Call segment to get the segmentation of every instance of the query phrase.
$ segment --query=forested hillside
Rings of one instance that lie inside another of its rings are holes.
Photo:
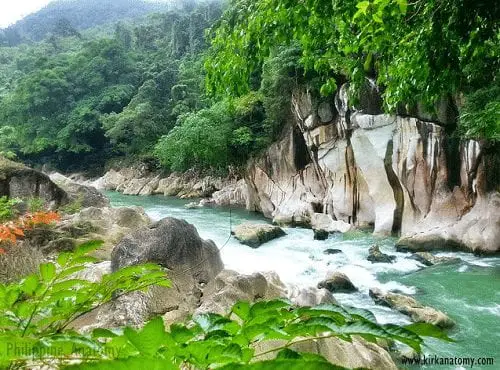
[[[59,36],[69,36],[73,33],[92,28],[100,25],[113,23],[118,21],[139,18],[151,13],[165,11],[181,6],[180,1],[160,1],[156,2],[139,0],[88,0],[84,1],[72,0],[57,0],[50,3],[39,11],[24,18],[8,28],[0,31],[0,45],[15,46],[22,42],[33,41],[39,41],[52,34]],[[196,0],[181,2],[185,6],[193,7]]]
[[[45,39],[40,42],[0,48],[0,151],[36,162],[48,162],[67,170],[80,156],[101,162],[116,156],[155,158],[168,170],[208,169],[224,171],[230,165],[239,165],[276,139],[284,122],[289,118],[291,93],[298,86],[306,86],[316,96],[332,96],[342,83],[350,81],[349,94],[354,104],[367,81],[375,82],[382,95],[386,111],[410,116],[421,106],[431,112],[444,100],[455,118],[448,130],[457,136],[498,141],[500,133],[499,40],[499,4],[493,1],[419,1],[408,4],[406,0],[338,1],[233,0],[226,8],[220,2],[182,2],[182,7],[141,20],[115,23],[111,36],[98,30],[80,31],[91,26],[122,17],[135,16],[159,5],[142,3],[129,8],[131,13],[116,11],[115,6],[126,7],[129,0],[106,2],[106,9],[93,17],[75,8],[90,2],[62,2],[52,6],[67,6],[68,12],[79,19],[65,18],[57,32],[48,32],[50,6],[16,25],[33,30],[30,21],[45,29],[33,31]]]

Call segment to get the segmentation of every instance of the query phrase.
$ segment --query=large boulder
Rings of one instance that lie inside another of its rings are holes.
[[[215,204],[221,206],[235,205],[238,206],[245,207],[247,202],[248,194],[247,186],[245,180],[242,179],[235,183],[229,185],[217,191],[212,194],[212,198]]]
[[[41,199],[52,208],[56,208],[64,204],[68,203],[69,199],[67,193],[57,185],[46,175],[40,172],[27,167],[19,163],[11,161],[0,156],[0,196],[7,196],[13,198],[27,199],[37,197]]]
[[[195,311],[196,314],[211,312],[222,314],[226,314],[237,301],[246,301],[253,302],[262,299],[268,300],[279,298],[284,298],[288,295],[286,287],[275,272],[256,273],[249,275],[243,275],[231,270],[223,270],[214,280],[209,283],[203,291],[203,295],[201,299],[201,304]]]
[[[428,252],[415,252],[410,258],[416,260],[426,266],[432,266],[437,264],[448,263],[452,263],[459,262],[461,258],[453,257],[439,257],[432,254]]]
[[[81,240],[98,239],[104,241],[104,245],[99,250],[95,252],[95,256],[106,260],[110,260],[112,251],[116,244],[126,235],[140,228],[145,227],[151,224],[150,218],[146,215],[144,210],[140,207],[119,207],[115,208],[107,207],[101,208],[93,207],[89,207],[82,210],[67,221],[64,221],[58,228],[69,233],[71,237]]]
[[[264,224],[258,224],[246,222],[235,227],[233,231],[235,238],[243,244],[247,245],[253,248],[257,248],[262,244],[279,237],[286,235],[284,231],[279,227],[274,225]]]
[[[346,275],[340,272],[335,272],[330,275],[324,280],[317,284],[319,289],[323,288],[333,293],[349,293],[357,291],[357,289]]]
[[[54,227],[43,225],[25,231],[25,240],[28,241],[31,248],[41,252],[45,255],[67,251],[73,251],[75,247],[84,242],[91,240],[102,240],[104,243],[101,248],[93,253],[95,257],[106,260],[111,260],[111,252],[114,247],[125,235],[142,227],[149,225],[151,221],[142,208],[138,207],[122,207],[116,208],[104,207],[100,208],[94,207],[88,207],[75,214],[66,216]]]
[[[49,175],[50,179],[64,190],[68,195],[70,202],[79,203],[77,204],[83,208],[90,207],[109,207],[110,203],[108,198],[94,187],[85,185],[78,184],[69,178],[59,173],[56,172]]]
[[[324,231],[330,233],[337,232],[344,233],[352,230],[352,225],[340,220],[334,220],[330,215],[322,213],[313,213],[311,216],[311,227],[315,230],[319,230]]]
[[[292,344],[289,348],[296,351],[321,355],[331,363],[344,368],[382,370],[397,370],[397,367],[390,355],[385,349],[378,345],[367,341],[359,337],[354,336],[351,341],[346,341],[339,338],[328,338],[309,341]],[[259,360],[270,360],[276,357],[278,351],[272,352],[273,349],[283,347],[287,342],[283,340],[271,340],[257,343],[256,348],[256,355],[259,355]]]
[[[377,304],[378,304],[390,307],[410,317],[412,321],[428,323],[435,325],[442,328],[448,328],[454,326],[454,322],[446,314],[431,307],[425,306],[413,298],[402,294],[392,293],[391,292],[385,293],[378,288],[370,289],[369,294]]]
[[[367,258],[367,260],[373,263],[393,263],[396,258],[396,256],[382,253],[378,245],[372,245],[369,250],[369,254]]]
[[[202,297],[208,300],[208,296],[203,293],[206,284],[211,282],[224,268],[217,247],[212,241],[201,239],[195,227],[183,220],[172,218],[165,218],[149,226],[141,228],[127,235],[117,244],[112,253],[110,271],[116,271],[124,267],[144,263],[156,263],[164,267],[172,284],[171,288],[153,286],[146,292],[135,292],[118,298],[81,320],[76,325],[87,330],[97,327],[111,328],[126,325],[140,326],[153,316],[162,315],[167,323],[171,323],[184,320],[192,314],[201,304]],[[94,266],[93,270],[88,273],[90,279],[101,274],[101,266]]]
[[[201,239],[195,227],[184,220],[167,217],[147,227],[142,228],[126,236],[117,244],[112,253],[112,266],[113,272],[125,266],[150,262],[155,263],[175,272],[181,273],[185,272],[194,277],[196,281],[206,283],[214,278],[224,267],[217,247],[213,241]]]

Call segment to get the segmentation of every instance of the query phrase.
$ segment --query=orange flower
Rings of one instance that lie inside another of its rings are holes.
[[[34,226],[44,224],[50,224],[55,222],[60,221],[60,215],[56,212],[37,212],[33,214],[27,214],[19,218],[15,221],[8,222],[0,226],[0,243],[5,242],[14,244],[19,237],[25,237],[24,230],[28,230],[33,228]],[[0,247],[0,254],[5,253],[4,249]]]

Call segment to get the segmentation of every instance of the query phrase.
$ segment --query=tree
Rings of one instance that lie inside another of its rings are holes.
[[[412,105],[422,102],[430,107],[443,96],[471,92],[494,81],[500,65],[500,32],[498,26],[500,7],[499,2],[466,0],[418,1],[409,3],[405,0],[335,0],[331,1],[249,0],[233,0],[221,19],[210,32],[211,46],[206,64],[208,75],[207,82],[209,91],[221,95],[227,94],[240,95],[248,92],[252,74],[260,68],[277,46],[298,44],[301,50],[300,63],[305,71],[315,71],[322,80],[321,92],[326,96],[336,89],[336,81],[348,78],[353,93],[360,90],[367,77],[374,77],[382,90],[387,111],[395,111],[400,104]]]

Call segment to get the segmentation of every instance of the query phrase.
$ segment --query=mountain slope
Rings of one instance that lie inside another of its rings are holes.
[[[8,44],[11,45],[19,43],[21,39],[39,41],[49,34],[58,30],[72,28],[78,31],[85,30],[102,24],[111,23],[124,19],[129,19],[141,17],[150,13],[167,10],[172,6],[170,2],[154,2],[139,0],[60,0],[51,3],[37,12],[27,16],[13,25],[4,30],[0,30],[0,32],[10,36]]]

